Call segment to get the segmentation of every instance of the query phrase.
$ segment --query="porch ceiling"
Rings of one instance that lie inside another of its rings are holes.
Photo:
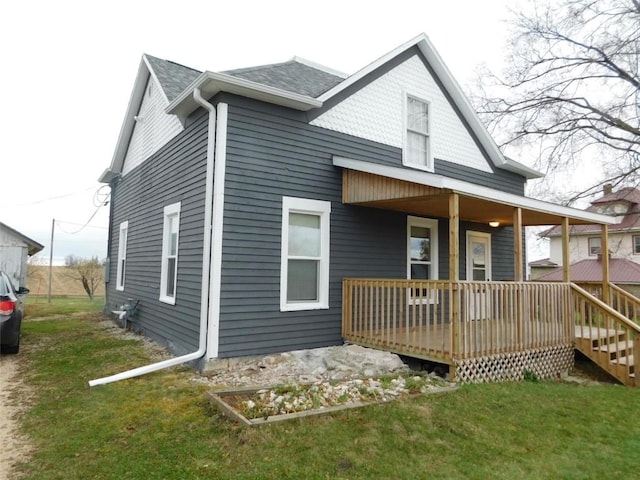
[[[521,208],[523,226],[553,225],[561,224],[563,218],[568,218],[570,224],[610,224],[616,222],[613,217],[557,205],[492,189],[426,172],[391,167],[334,156],[333,164],[343,168],[343,203],[400,211],[421,216],[449,217],[449,198],[451,193],[457,193],[459,197],[459,216],[461,220],[483,223],[498,221],[502,225],[513,225],[515,208]]]

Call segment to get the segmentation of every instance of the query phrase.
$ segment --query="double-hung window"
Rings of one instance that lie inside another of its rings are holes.
[[[405,108],[405,136],[403,154],[403,162],[405,165],[426,170],[433,171],[433,161],[431,156],[430,139],[430,114],[429,103],[414,96],[406,95]]]
[[[177,276],[180,211],[180,202],[164,207],[164,221],[163,232],[162,255],[160,293],[160,301],[171,304],[175,304],[176,300]]]
[[[640,235],[634,235],[632,239],[633,245],[633,254],[640,254]]]
[[[434,280],[438,278],[438,225],[437,220],[410,216],[407,220],[407,278],[411,280]],[[414,298],[422,298],[425,300],[434,301],[436,297],[430,298],[426,291],[416,291],[411,293]]]
[[[120,223],[119,232],[118,257],[116,283],[116,290],[123,291],[125,283],[127,248],[128,225],[128,221]]]
[[[591,256],[595,256],[601,253],[601,238],[599,237],[589,237],[588,240],[588,245],[589,255]]]
[[[329,219],[331,207],[330,202],[288,197],[283,197],[282,224],[280,306],[282,311],[307,310],[328,308],[329,272]]]

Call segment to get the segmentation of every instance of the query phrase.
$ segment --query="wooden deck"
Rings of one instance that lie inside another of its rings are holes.
[[[458,369],[464,369],[466,378],[486,380],[521,377],[526,369],[543,376],[554,376],[571,366],[576,338],[576,326],[591,327],[590,321],[609,322],[611,328],[624,329],[627,341],[637,342],[640,337],[640,328],[629,320],[580,288],[570,283],[512,282],[462,282],[361,279],[345,279],[343,285],[343,338],[350,342],[449,365],[453,377]],[[636,361],[629,355],[625,354],[626,362]],[[625,384],[631,378],[626,369]],[[622,357],[620,351],[611,354]],[[604,358],[604,354],[598,353],[598,358]]]

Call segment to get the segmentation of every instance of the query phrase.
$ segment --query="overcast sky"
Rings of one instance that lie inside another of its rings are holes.
[[[424,31],[461,85],[470,82],[477,66],[483,62],[499,69],[505,46],[509,0],[407,1],[366,2],[325,0],[321,2],[287,1],[216,1],[112,0],[105,2],[60,0],[54,1],[37,0],[28,2],[10,1],[1,6],[0,37],[3,52],[0,88],[3,93],[2,132],[0,139],[0,221],[47,246],[41,257],[48,262],[52,221],[55,217],[54,261],[62,261],[67,254],[106,257],[108,207],[99,207],[110,191],[96,180],[110,164],[142,54],[147,53],[201,70],[217,71],[289,60],[295,55],[351,74]]]

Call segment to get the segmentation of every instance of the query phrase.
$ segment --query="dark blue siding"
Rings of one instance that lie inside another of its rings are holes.
[[[200,310],[204,216],[204,182],[206,166],[206,141],[207,117],[200,115],[188,130],[180,134],[159,151],[112,186],[112,229],[110,247],[110,281],[107,286],[107,310],[116,309],[129,299],[140,300],[138,314],[133,320],[133,328],[170,347],[179,354],[196,350],[198,343]],[[159,302],[164,206],[181,201],[176,306]],[[128,220],[127,264],[124,291],[115,290],[118,253],[119,224]]]
[[[341,204],[342,170],[331,165],[333,155],[401,167],[401,150],[309,125],[304,114],[228,95],[217,98],[229,103],[226,182],[224,221],[219,355],[223,358],[340,344],[342,279],[348,277],[401,278],[406,277],[406,213],[396,212]],[[110,282],[107,289],[109,311],[130,299],[141,300],[135,327],[151,337],[171,346],[177,354],[195,350],[198,341],[203,245],[207,115],[201,110],[188,119],[187,128],[160,151],[117,182],[113,188]],[[280,257],[282,196],[300,197],[332,202],[329,310],[280,312]],[[164,206],[181,200],[177,304],[173,306],[159,302],[160,270]],[[464,273],[466,230],[490,231],[493,241],[493,280],[513,278],[511,228],[491,229],[484,225],[462,223],[460,269]],[[436,172],[513,193],[521,193],[525,179],[509,173],[488,174],[437,160]],[[119,223],[129,220],[128,250],[125,292],[115,291]],[[439,277],[448,279],[448,220],[439,219]]]
[[[405,278],[406,274],[406,214],[341,204],[342,171],[332,165],[332,156],[337,155],[378,163],[400,165],[401,153],[398,149],[308,125],[285,110],[225,95],[229,106],[221,303],[220,334],[220,357],[238,356],[340,344],[342,279],[348,277]],[[330,201],[332,205],[329,310],[281,312],[279,306],[282,196],[288,196]],[[508,240],[508,229],[501,229],[502,234],[492,231],[494,242],[494,276],[513,277],[511,249],[507,253],[509,261],[503,262],[500,257],[502,240]],[[439,223],[440,245],[439,278],[448,278],[448,221],[442,218]],[[450,176],[486,185],[492,183],[476,171],[468,172],[461,169]],[[508,191],[521,190],[524,181],[520,176],[518,188],[501,178],[490,185]],[[482,231],[484,226],[466,223],[462,226],[460,246],[464,249],[466,228]],[[466,258],[461,255],[461,272]]]

